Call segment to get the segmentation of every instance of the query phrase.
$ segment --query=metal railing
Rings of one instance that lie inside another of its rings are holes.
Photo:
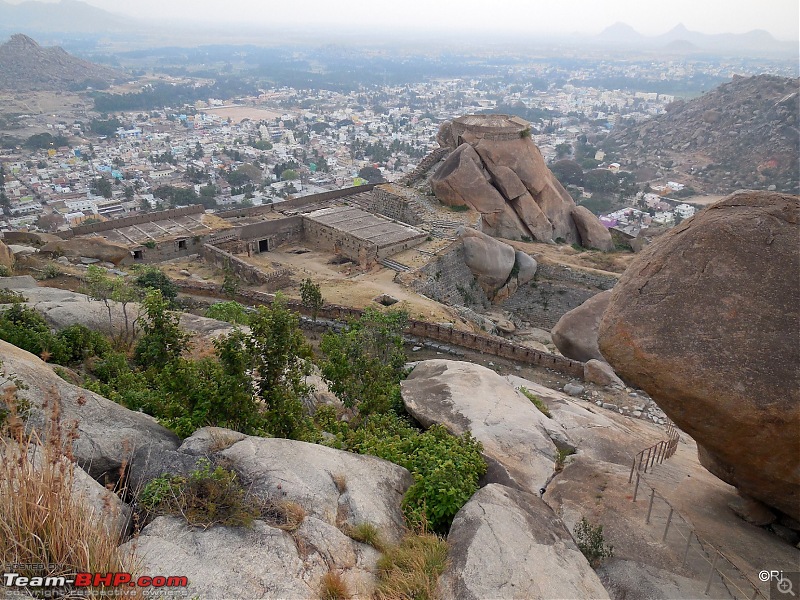
[[[662,543],[668,546],[679,545],[676,549],[682,552],[682,569],[692,564],[692,568],[705,582],[704,594],[708,596],[715,585],[724,587],[726,596],[739,600],[767,599],[769,597],[733,561],[711,543],[699,536],[693,527],[654,487],[645,477],[648,472],[652,474],[654,466],[662,463],[676,453],[681,432],[669,421],[667,427],[668,438],[640,451],[633,459],[628,483],[635,483],[632,501],[636,503],[640,487],[649,488],[648,506],[645,521],[647,525],[663,524]]]

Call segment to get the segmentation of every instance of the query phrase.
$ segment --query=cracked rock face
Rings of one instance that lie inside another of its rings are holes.
[[[726,198],[678,226],[643,251],[629,267],[615,287],[599,326],[599,349],[624,380],[647,391],[670,418],[698,442],[701,463],[714,474],[754,498],[800,519],[800,374],[800,257],[798,253],[800,198],[769,192],[741,191]]]
[[[454,148],[452,152],[431,178],[431,186],[438,199],[449,206],[470,206],[482,214],[481,227],[484,232],[495,237],[514,239],[530,238],[538,241],[551,242],[560,240],[606,251],[613,248],[610,234],[594,215],[587,210],[578,210],[573,200],[547,167],[538,148],[529,137],[529,124],[521,119],[504,115],[468,115],[443,125],[436,140],[444,147]]]
[[[439,581],[439,594],[442,599],[477,600],[488,598],[609,598],[608,594],[599,579],[577,547],[563,523],[541,499],[531,494],[496,484],[490,484],[478,491],[456,515],[448,537],[450,563]]]

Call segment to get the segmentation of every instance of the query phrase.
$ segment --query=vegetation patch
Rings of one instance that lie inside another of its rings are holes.
[[[519,391],[531,401],[535,405],[538,410],[544,414],[547,418],[552,418],[551,414],[548,407],[546,405],[540,398],[524,387],[520,387]]]
[[[613,557],[613,546],[605,544],[602,525],[593,526],[583,516],[580,521],[575,525],[574,529],[575,539],[578,547],[587,559],[592,567],[596,568],[603,558],[609,558]]]
[[[380,551],[384,551],[386,547],[382,539],[380,532],[376,526],[371,523],[364,522],[351,527],[347,527],[343,532],[352,539],[358,542],[367,544]]]
[[[150,481],[139,494],[139,504],[152,515],[166,514],[183,517],[190,526],[206,529],[216,525],[236,527],[244,526],[249,527],[255,519],[260,517],[262,513],[261,501],[245,492],[235,473],[218,466],[212,469],[210,462],[206,459],[201,459],[196,470],[187,477],[163,475]]]
[[[22,409],[14,387],[7,387],[3,401],[11,416],[0,425],[0,549],[0,563],[14,566],[14,571],[24,577],[68,577],[77,572],[136,572],[136,558],[118,550],[122,532],[109,531],[106,522],[88,508],[84,499],[74,493],[73,484],[77,475],[70,451],[76,435],[75,431],[63,428],[58,416],[57,401],[49,398],[51,411],[46,426],[49,433],[45,442],[34,431],[27,436],[18,417]],[[102,591],[89,590],[89,598],[101,597]]]
[[[433,600],[437,598],[436,591],[438,579],[447,564],[447,542],[435,534],[423,532],[406,536],[398,545],[388,549],[378,563],[378,585],[374,597],[379,600],[413,599],[420,600]]]
[[[329,571],[320,579],[320,600],[346,600],[352,597],[344,579],[340,573],[333,571]]]

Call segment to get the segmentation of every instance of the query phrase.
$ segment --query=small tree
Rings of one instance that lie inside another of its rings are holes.
[[[231,266],[230,263],[226,263],[224,270],[224,276],[221,291],[222,289],[223,294],[230,298],[235,298],[238,292],[240,283]]]
[[[580,521],[576,524],[574,530],[577,546],[587,559],[593,568],[597,567],[603,558],[609,558],[613,556],[613,546],[609,546],[605,545],[602,525],[594,526],[589,523],[583,516]]]
[[[311,312],[313,321],[316,322],[317,316],[324,303],[324,299],[321,292],[319,285],[312,282],[312,280],[307,278],[303,282],[300,288],[302,305]]]
[[[301,398],[312,390],[305,382],[305,376],[310,374],[311,349],[300,330],[298,315],[287,309],[283,298],[279,293],[271,307],[260,306],[250,321],[251,335],[242,337],[255,377],[256,392],[266,406],[266,420],[268,429],[274,436],[295,439],[303,438],[305,431]],[[223,362],[229,359],[230,355],[223,355]],[[232,352],[229,346],[227,352]]]
[[[323,376],[330,386],[330,390],[348,407],[358,406],[361,413],[388,412],[399,398],[399,382],[402,378],[406,359],[402,344],[402,336],[408,317],[404,311],[390,311],[383,313],[374,309],[367,309],[359,320],[350,322],[344,332],[324,334],[320,347],[326,356],[320,365]]]
[[[143,334],[134,351],[134,359],[139,366],[162,368],[171,361],[179,356],[188,346],[188,336],[179,328],[179,317],[169,311],[169,302],[164,298],[159,290],[149,290],[142,303],[146,314],[142,327]]]
[[[87,268],[87,273],[84,283],[83,290],[91,299],[102,301],[106,307],[109,320],[109,333],[116,344],[122,343],[126,345],[130,343],[134,334],[138,316],[132,320],[128,312],[128,304],[138,298],[136,290],[125,281],[122,276],[112,277],[102,268],[91,265]],[[124,325],[124,336],[116,335],[112,311],[113,303],[119,303],[123,313]]]
[[[135,281],[136,286],[144,290],[155,289],[160,290],[164,299],[168,301],[171,306],[173,306],[177,297],[177,288],[173,282],[162,271],[156,267],[148,265],[136,265],[137,269],[138,275]]]

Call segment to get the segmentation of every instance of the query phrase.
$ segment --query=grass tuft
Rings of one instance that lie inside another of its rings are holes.
[[[344,579],[341,574],[334,571],[329,571],[320,579],[319,586],[320,587],[319,594],[320,600],[348,600],[350,597],[350,592],[347,588],[347,583]]]
[[[368,522],[364,522],[351,527],[347,527],[343,532],[350,538],[358,542],[367,544],[382,552],[387,548],[382,539],[380,532],[376,526]]]
[[[397,545],[388,549],[378,563],[378,585],[374,596],[375,600],[434,600],[436,596],[437,581],[447,564],[447,544],[445,540],[434,534],[422,532],[408,535]]]
[[[524,387],[520,387],[519,391],[524,395],[535,405],[538,410],[544,414],[547,418],[553,418],[548,408],[544,402],[540,398]]]

